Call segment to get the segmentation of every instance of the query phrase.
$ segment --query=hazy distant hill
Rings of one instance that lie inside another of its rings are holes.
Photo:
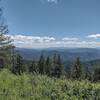
[[[16,48],[16,51],[20,53],[24,58],[24,59],[29,60],[34,59],[32,58],[38,59],[41,54],[44,54],[46,58],[48,56],[53,56],[53,54],[58,53],[56,54],[60,54],[63,59],[63,61],[73,61],[77,58],[75,57],[80,57],[81,61],[89,61],[93,60],[100,59],[100,49],[85,48],[69,48],[71,49],[64,48],[55,48],[41,49],[30,49]]]
[[[95,70],[96,68],[100,68],[100,59],[98,59],[96,60],[88,61],[82,64],[84,65],[84,66],[89,68],[89,70]]]

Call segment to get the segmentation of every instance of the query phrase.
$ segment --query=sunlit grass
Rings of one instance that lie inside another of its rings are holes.
[[[20,75],[14,75],[10,72],[7,70],[5,69],[0,72],[0,100],[100,100],[100,83],[92,83],[86,80],[79,81],[75,80],[59,79],[51,78],[44,75],[37,75],[25,74],[25,73],[19,76]]]

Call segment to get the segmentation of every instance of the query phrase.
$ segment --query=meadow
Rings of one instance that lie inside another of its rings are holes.
[[[81,81],[61,78],[57,79],[55,78],[51,78],[45,75],[36,75],[24,73],[21,75],[15,75],[11,73],[11,72],[6,69],[2,69],[4,70],[0,71],[0,100],[100,100],[100,82],[93,83],[88,81],[89,80],[81,80]]]

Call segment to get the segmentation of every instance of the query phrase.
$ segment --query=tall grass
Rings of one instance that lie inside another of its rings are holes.
[[[19,76],[18,75],[14,75],[10,72],[7,70],[5,69],[0,72],[0,100],[100,100],[100,83],[92,83],[88,81],[85,80],[81,81],[74,80],[58,79],[48,77],[44,75],[37,75],[25,74],[25,73]]]

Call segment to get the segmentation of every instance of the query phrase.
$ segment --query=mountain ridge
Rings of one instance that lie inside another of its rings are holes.
[[[72,61],[76,59],[78,57],[80,57],[81,61],[85,62],[83,61],[89,61],[93,60],[100,59],[100,49],[98,48],[50,48],[46,49],[48,48],[44,49],[31,49],[19,48],[14,49],[16,50],[16,52],[21,54],[24,58],[24,59],[28,60],[32,60],[33,58],[38,59],[41,54],[44,54],[45,57],[49,56],[53,56],[55,53],[60,54],[63,60],[66,61],[71,61],[72,59]]]

